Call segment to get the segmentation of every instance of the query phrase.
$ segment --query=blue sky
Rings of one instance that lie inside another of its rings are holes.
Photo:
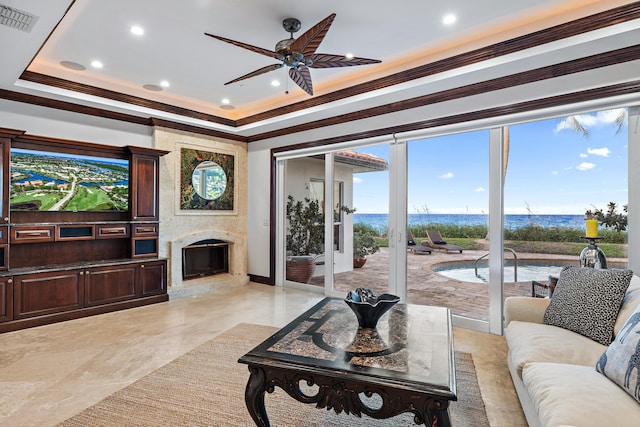
[[[565,117],[510,126],[509,159],[505,184],[505,214],[584,214],[586,209],[603,208],[611,201],[618,203],[619,211],[627,201],[627,131],[626,124],[618,134],[615,119],[622,110],[611,110],[574,116],[590,134],[586,137],[568,128]],[[465,133],[408,142],[409,213],[488,213],[488,129]],[[354,205],[359,213],[388,213],[388,172],[356,174],[354,181]],[[356,150],[389,160],[388,145],[361,148]]]

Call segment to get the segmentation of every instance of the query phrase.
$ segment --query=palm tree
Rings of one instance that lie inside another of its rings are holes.
[[[578,116],[574,115],[570,115],[564,119],[568,129],[569,129],[585,137],[586,138],[590,136],[589,130],[582,125],[579,120]],[[616,135],[621,131],[627,121],[627,108],[620,108],[616,117],[614,121],[616,125]]]

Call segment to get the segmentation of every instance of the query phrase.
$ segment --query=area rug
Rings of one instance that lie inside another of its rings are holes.
[[[250,324],[240,324],[209,341],[63,422],[58,426],[111,426],[115,427],[132,426],[250,426],[254,424],[245,407],[244,392],[249,373],[246,365],[237,363],[238,358],[275,332],[276,328]],[[384,420],[376,420],[366,416],[359,418],[352,415],[340,414],[297,402],[277,387],[275,392],[265,395],[267,413],[272,426],[394,426],[415,426],[412,414],[408,413]],[[477,382],[473,361],[469,353],[456,352],[456,365],[458,400],[450,404],[451,421],[454,426],[489,426],[484,405]]]

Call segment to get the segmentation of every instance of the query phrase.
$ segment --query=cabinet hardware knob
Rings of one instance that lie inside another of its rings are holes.
[[[7,282],[8,284],[9,282],[9,284],[13,282],[13,280],[12,279],[8,279]]]
[[[82,275],[80,276],[84,275],[84,272],[83,271],[80,271],[79,275]]]
[[[143,264],[142,263],[141,268],[145,268],[145,265]]]
[[[4,221],[7,222],[9,222],[9,217],[4,217]]]

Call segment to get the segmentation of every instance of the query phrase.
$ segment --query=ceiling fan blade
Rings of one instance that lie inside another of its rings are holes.
[[[289,73],[290,78],[301,88],[310,95],[313,96],[313,90],[311,77],[309,69],[305,66],[300,66],[297,68],[290,68]]]
[[[279,55],[274,51],[258,47],[248,44],[219,36],[207,33],[204,34],[206,35],[224,42],[246,49],[254,52],[260,54],[273,58],[279,59]]]
[[[380,60],[356,57],[348,58],[343,55],[335,55],[318,53],[320,54],[314,54],[309,57],[313,62],[310,66],[312,68],[329,68],[353,66],[372,64],[381,62]]]
[[[308,30],[293,42],[290,47],[290,51],[300,52],[306,57],[314,53],[315,52],[327,33],[336,16],[335,12]]]
[[[275,64],[263,67],[254,71],[237,78],[224,84],[227,85],[233,83],[253,77],[272,71],[276,70],[283,67],[285,65],[280,63],[281,64]]]

